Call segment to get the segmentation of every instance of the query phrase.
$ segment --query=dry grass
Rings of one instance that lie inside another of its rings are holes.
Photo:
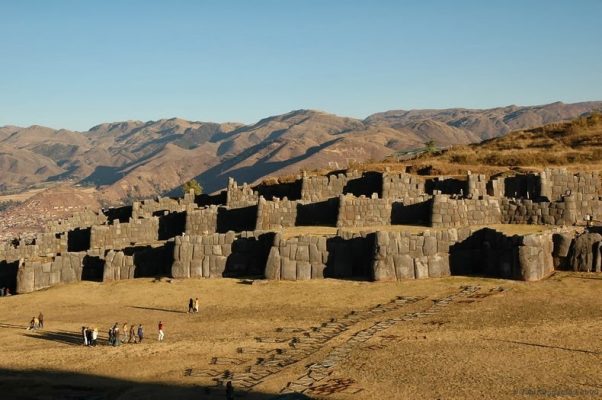
[[[335,368],[333,377],[354,380],[353,388],[362,389],[358,395],[334,394],[332,399],[392,399],[539,398],[525,395],[534,390],[553,394],[563,390],[564,398],[597,398],[602,397],[600,361],[602,348],[598,330],[602,320],[602,280],[595,275],[560,273],[544,282],[528,283],[458,277],[386,283],[339,281],[271,282],[261,285],[245,285],[229,279],[156,282],[148,279],[102,284],[87,282],[61,286],[27,295],[0,299],[2,311],[0,326],[0,386],[5,399],[26,393],[25,398],[59,398],[73,392],[99,398],[147,399],[180,398],[223,399],[223,391],[213,388],[208,393],[202,388],[213,385],[210,378],[182,376],[185,369],[202,370],[216,368],[237,370],[238,366],[209,365],[213,356],[253,359],[252,355],[237,354],[237,346],[273,347],[286,345],[256,343],[253,337],[286,335],[273,332],[278,326],[307,328],[354,310],[359,310],[385,302],[398,295],[421,295],[429,298],[390,314],[398,315],[428,307],[430,300],[457,291],[462,284],[481,284],[484,292],[500,284],[508,290],[483,299],[450,305],[440,314],[399,324],[352,350],[350,358]],[[103,345],[90,348],[61,339],[73,337],[76,342],[81,325],[99,326],[102,336],[115,321],[141,323],[146,326],[146,343],[115,348]],[[305,372],[305,365],[321,360],[332,347],[344,343],[351,334],[389,316],[383,315],[361,323],[326,344],[323,350],[286,368],[256,387],[257,395],[245,394],[245,399],[266,399]],[[24,328],[29,318],[41,310],[46,314],[46,329],[30,334]],[[194,315],[186,314],[188,297],[200,297],[201,313]],[[166,324],[166,341],[156,342],[156,324],[160,319]],[[37,372],[23,375],[25,370]]]

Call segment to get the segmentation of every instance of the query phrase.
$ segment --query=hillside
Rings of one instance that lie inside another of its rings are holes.
[[[349,118],[312,110],[300,110],[263,119],[252,125],[190,121],[176,118],[145,122],[131,121],[100,124],[85,132],[58,130],[37,126],[22,128],[11,126],[0,127],[0,192],[19,191],[49,182],[67,181],[98,187],[100,198],[106,203],[116,203],[125,199],[147,197],[169,192],[195,176],[209,193],[221,189],[230,175],[240,181],[254,182],[271,175],[296,173],[301,169],[329,168],[338,169],[360,162],[383,159],[394,152],[422,147],[425,141],[432,140],[440,146],[467,144],[503,135],[511,130],[532,128],[546,123],[567,120],[602,107],[602,101],[571,104],[555,103],[541,106],[527,107],[512,106],[485,110],[470,110],[466,109],[391,111],[372,115],[363,120]]]

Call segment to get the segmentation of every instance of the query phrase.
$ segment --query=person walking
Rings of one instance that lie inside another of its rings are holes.
[[[39,327],[42,328],[44,327],[44,317],[42,313],[43,312],[40,312],[38,317]]]
[[[95,326],[92,332],[92,346],[96,346],[98,335],[98,328],[96,327]]]
[[[137,332],[139,341],[139,343],[142,343],[143,338],[144,334],[143,328],[142,324],[139,324]]]
[[[194,311],[193,304],[193,299],[191,298],[190,297],[189,302],[188,313],[190,313]]]
[[[121,344],[120,340],[120,336],[118,322],[116,322],[113,328],[113,333],[114,339],[113,346],[118,346]]]
[[[128,339],[129,328],[127,323],[126,321],[123,325],[122,330],[122,343],[127,343]]]
[[[91,327],[86,327],[86,336],[88,344],[88,346],[92,346],[92,337],[93,333]]]
[[[195,300],[194,305],[194,312],[197,313],[198,313],[199,309],[199,301],[198,296]]]
[[[135,332],[135,324],[131,324],[129,332],[129,336],[128,343],[132,343],[133,340],[133,343],[137,343],[137,338]]]
[[[83,339],[84,345],[86,346],[88,345],[87,328],[84,326],[82,326],[82,330],[81,331]]]
[[[159,321],[158,328],[158,341],[163,341],[164,337],[163,325],[162,321]]]

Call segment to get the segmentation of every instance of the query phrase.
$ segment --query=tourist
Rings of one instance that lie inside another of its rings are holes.
[[[143,328],[142,324],[139,324],[137,332],[138,337],[139,341],[139,343],[142,343],[143,337],[144,335]]]
[[[126,321],[123,325],[122,332],[122,343],[126,343],[128,340],[128,332],[129,334],[128,325]]]
[[[44,317],[42,313],[43,312],[40,312],[38,318],[39,324],[39,328],[43,328],[44,326]]]
[[[164,336],[163,325],[163,324],[161,320],[158,325],[158,341],[163,341]]]
[[[0,297],[3,297],[5,292],[5,288],[4,287],[0,287]]]
[[[194,311],[193,304],[193,299],[191,298],[190,297],[189,302],[188,313],[190,313]]]
[[[118,346],[121,344],[120,341],[120,336],[119,331],[118,322],[116,322],[113,328],[113,333],[114,339],[113,346]]]
[[[92,346],[96,346],[98,335],[98,328],[96,327],[95,326],[92,332]]]
[[[4,296],[11,296],[10,290],[7,286],[5,289]]]
[[[228,381],[226,385],[226,399],[229,400],[234,400],[234,391],[233,386],[231,381]]]
[[[38,329],[40,327],[40,323],[38,317],[34,317],[34,325],[35,329]]]
[[[135,343],[137,343],[135,331],[135,324],[131,324],[129,332],[129,336],[128,343],[131,343],[132,341]]]
[[[35,321],[35,317],[32,317],[31,322],[30,320],[29,328],[28,326],[27,330],[32,330],[36,329]]]
[[[88,345],[87,328],[84,326],[82,326],[81,331],[85,347],[86,346]]]
[[[198,313],[199,309],[199,301],[198,296],[195,300],[194,307],[194,312]]]
[[[92,329],[90,327],[86,327],[86,339],[87,337],[88,346],[92,346]]]
[[[113,328],[110,328],[108,332],[108,341],[109,345],[114,345],[114,333]]]

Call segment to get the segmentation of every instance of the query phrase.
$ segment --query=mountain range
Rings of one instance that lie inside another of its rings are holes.
[[[53,129],[36,125],[28,127],[0,126],[0,192],[15,191],[46,183],[68,181],[98,187],[101,198],[108,203],[116,203],[124,199],[152,196],[172,191],[191,178],[196,178],[208,193],[224,187],[229,176],[250,183],[272,175],[296,173],[302,169],[328,168],[333,169],[346,168],[350,163],[382,159],[397,151],[423,147],[425,142],[431,140],[441,147],[472,143],[504,135],[511,131],[571,119],[602,108],[602,101],[567,104],[559,102],[538,106],[510,106],[490,109],[396,110],[374,114],[362,120],[311,110],[299,110],[263,119],[254,124],[198,122],[176,118],[145,122],[129,121],[100,124],[85,132]]]

